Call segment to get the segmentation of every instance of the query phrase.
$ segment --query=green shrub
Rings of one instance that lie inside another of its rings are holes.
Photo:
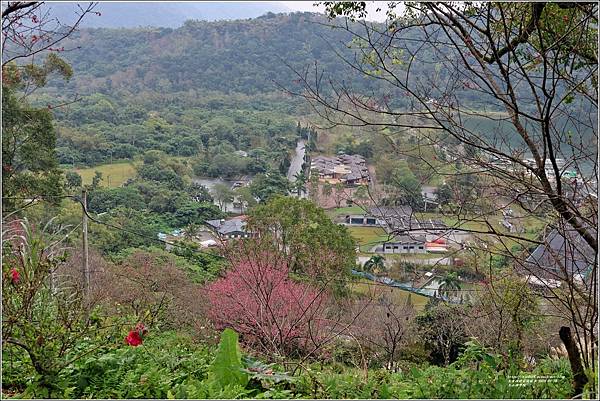
[[[268,365],[240,353],[235,332],[227,330],[223,335],[219,348],[193,342],[191,338],[174,332],[150,333],[139,347],[121,346],[99,356],[83,357],[62,371],[56,382],[62,390],[61,398],[110,398],[227,399],[254,398],[258,399],[283,398],[369,399],[374,398],[453,398],[457,399],[480,398],[567,398],[571,391],[571,375],[567,360],[542,359],[532,372],[519,371],[516,366],[506,366],[503,358],[470,341],[465,350],[454,363],[447,367],[415,365],[396,374],[383,369],[364,370],[348,367],[341,370],[330,364],[322,365],[315,362],[291,377],[273,364]],[[3,377],[15,386],[17,374],[26,371],[13,365]],[[79,347],[91,347],[90,341],[81,341]],[[516,386],[515,379],[525,380],[522,386]],[[28,398],[33,393],[26,391],[20,395]],[[552,376],[553,380],[530,380]],[[6,373],[10,361],[3,360]]]

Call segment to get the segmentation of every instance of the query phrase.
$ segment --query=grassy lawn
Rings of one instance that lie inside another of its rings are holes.
[[[404,305],[410,293],[412,303],[418,311],[422,310],[428,301],[428,297],[393,287],[383,285],[367,280],[362,280],[356,282],[351,285],[352,291],[359,294],[371,295],[384,294],[394,303],[398,305]]]
[[[110,164],[100,165],[89,168],[78,169],[74,170],[82,177],[83,184],[89,185],[91,183],[96,171],[101,172],[103,180],[101,181],[100,185],[108,188],[110,180],[110,187],[119,187],[129,179],[134,177],[136,173],[135,166],[135,162],[121,162]]]
[[[348,229],[353,238],[356,240],[362,252],[366,252],[370,250],[373,246],[377,244],[385,241],[389,239],[389,236],[383,228],[379,227],[348,227]]]
[[[365,213],[364,209],[358,206],[354,206],[350,207],[345,207],[332,209],[327,211],[327,214],[331,217],[343,216],[351,214],[361,214]]]
[[[450,216],[446,216],[435,213],[415,213],[415,216],[419,219],[431,219],[443,221],[448,227],[455,228],[461,228],[473,230],[487,231],[488,227],[486,223],[482,221],[483,217],[472,217],[475,221],[466,221],[470,217],[462,217],[460,223],[457,218]],[[484,216],[484,217],[491,222],[498,231],[505,231],[505,229],[497,223],[503,219],[501,213],[500,215]]]

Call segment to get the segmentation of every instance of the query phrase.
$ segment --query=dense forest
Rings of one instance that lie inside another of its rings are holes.
[[[210,171],[207,167],[197,173],[210,176],[265,172],[264,160],[284,160],[296,142],[296,119],[302,115],[298,100],[287,97],[277,88],[276,81],[286,85],[293,80],[293,71],[280,61],[284,59],[299,69],[307,60],[323,58],[331,71],[338,66],[332,56],[323,57],[329,44],[313,31],[317,26],[323,35],[330,29],[305,21],[312,18],[310,14],[277,15],[271,14],[258,19],[208,23],[188,21],[181,29],[159,28],[137,29],[84,29],[64,44],[67,49],[76,49],[64,53],[64,57],[71,63],[75,74],[71,81],[52,80],[35,101],[39,104],[57,104],[57,96],[67,103],[77,95],[78,102],[54,110],[59,124],[57,150],[59,161],[64,164],[94,165],[120,159],[129,159],[146,150],[157,149],[174,156],[205,156],[203,165],[229,164],[235,172]],[[236,169],[239,159],[233,152],[251,149],[264,157],[253,160],[260,165],[246,169]]]
[[[301,74],[319,72],[321,81],[335,80],[343,82],[345,90],[395,108],[406,109],[414,107],[402,91],[385,89],[376,79],[368,79],[345,62],[340,62],[340,55],[350,62],[366,57],[361,52],[362,42],[345,30],[331,27],[341,23],[328,21],[324,16],[310,13],[268,14],[254,19],[210,22],[189,20],[181,28],[81,29],[62,43],[59,54],[71,64],[75,73],[71,80],[50,79],[45,89],[36,94],[35,104],[46,105],[69,104],[53,111],[60,125],[57,152],[61,164],[95,165],[118,159],[129,159],[145,150],[158,149],[175,156],[191,156],[201,151],[233,158],[231,151],[253,148],[277,149],[268,156],[277,159],[294,144],[292,125],[312,112],[299,98],[287,95],[287,91],[299,91]],[[499,101],[471,91],[466,81],[464,87],[455,94],[473,109],[485,113],[500,109]],[[428,53],[410,63],[424,74],[439,77],[440,87],[445,82],[453,84],[458,78],[449,74]],[[467,126],[485,135],[502,130],[516,136],[510,125],[497,119],[465,116]],[[358,23],[348,22],[355,33],[361,33],[365,28]],[[430,97],[435,98],[441,89],[424,88]],[[406,40],[407,50],[413,51],[411,41]],[[572,129],[569,122],[565,121],[566,129]],[[208,136],[214,138],[210,145],[207,140]],[[410,60],[409,53],[401,57]]]
[[[63,42],[65,51],[61,55],[71,64],[75,73],[71,81],[49,80],[47,87],[36,95],[36,105],[70,103],[55,109],[54,113],[59,124],[57,153],[61,164],[94,165],[120,159],[129,159],[143,151],[157,149],[174,156],[192,156],[201,151],[211,155],[221,154],[230,159],[234,159],[233,151],[261,148],[266,150],[268,159],[278,159],[293,148],[295,135],[292,129],[298,119],[304,120],[311,111],[299,98],[287,95],[286,90],[294,91],[300,88],[297,73],[316,66],[324,74],[322,80],[342,78],[351,85],[353,91],[383,99],[398,107],[410,107],[403,93],[384,93],[376,81],[367,79],[337,57],[336,50],[350,59],[356,56],[358,48],[348,33],[331,27],[325,16],[309,13],[269,14],[250,20],[218,21],[187,21],[182,28],[82,29]],[[419,68],[434,71],[435,65],[423,63]],[[469,92],[475,108],[481,99]]]

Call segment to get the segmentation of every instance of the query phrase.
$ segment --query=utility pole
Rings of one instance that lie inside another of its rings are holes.
[[[90,281],[89,261],[88,244],[88,227],[87,204],[87,190],[83,188],[82,193],[82,204],[83,208],[82,223],[83,236],[82,234],[83,251],[82,260],[83,258],[82,273],[84,281],[84,293],[86,297],[89,295]]]

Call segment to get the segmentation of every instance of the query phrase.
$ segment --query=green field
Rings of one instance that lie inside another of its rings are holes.
[[[362,227],[348,227],[348,229],[353,238],[355,239],[360,247],[361,252],[366,252],[370,250],[373,246],[377,244],[385,241],[389,239],[389,235],[383,228],[379,227]]]
[[[94,167],[81,169],[75,169],[75,172],[81,175],[84,186],[91,184],[91,183],[96,171],[101,172],[103,180],[101,181],[100,186],[107,187],[119,187],[129,179],[134,177],[136,173],[135,167],[137,162],[122,162],[110,164],[100,165]]]
[[[327,214],[331,217],[343,216],[351,214],[361,214],[366,213],[364,209],[358,206],[353,206],[351,207],[336,208],[327,211]]]
[[[461,228],[482,231],[486,231],[489,229],[487,225],[482,219],[486,219],[493,223],[495,228],[499,231],[503,231],[503,228],[498,226],[497,222],[503,219],[502,215],[488,215],[481,217],[474,216],[470,217],[465,216],[459,221],[455,216],[447,216],[436,213],[431,213],[415,213],[415,217],[419,219],[428,219],[441,220],[447,225],[452,228]],[[473,221],[469,220],[473,218]]]
[[[390,286],[381,285],[378,283],[368,280],[362,280],[352,284],[352,290],[357,293],[367,295],[371,295],[376,296],[385,294],[394,304],[401,305],[405,304],[409,295],[411,295],[411,302],[418,311],[424,308],[428,301],[428,297]]]

